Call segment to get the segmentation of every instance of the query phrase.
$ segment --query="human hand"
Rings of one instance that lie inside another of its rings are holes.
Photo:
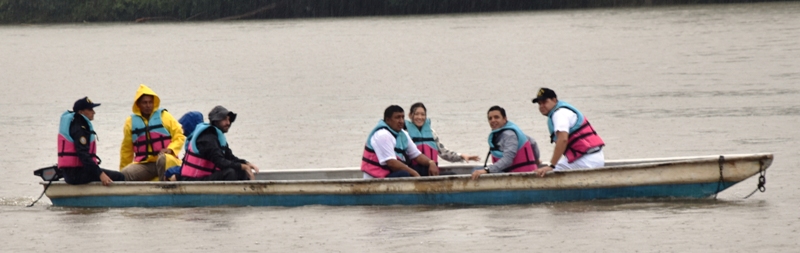
[[[429,176],[438,176],[440,173],[439,169],[435,162],[431,161],[430,160],[429,169],[428,167],[428,172]]]
[[[553,167],[549,165],[545,167],[541,167],[536,170],[535,171],[536,175],[540,177],[544,177],[548,171],[553,171]]]
[[[462,154],[461,157],[466,161],[480,161],[480,158],[477,156],[471,156],[466,154]]]
[[[247,173],[249,179],[251,180],[255,180],[255,176],[253,173],[254,168],[251,165],[243,163],[242,165],[241,163],[241,169]]]
[[[259,168],[251,163],[248,162],[247,165],[249,165],[251,168],[252,166],[252,168],[255,173],[259,173],[260,172]]]
[[[487,174],[488,172],[486,170],[482,169],[478,170],[477,170],[472,173],[472,180],[476,180],[483,174]]]
[[[101,172],[100,178],[101,184],[105,186],[108,186],[114,181],[103,172]]]
[[[416,171],[412,169],[408,169],[410,170],[408,171],[411,176],[414,177],[420,177],[420,174]]]
[[[168,154],[175,155],[173,150],[166,148],[162,149],[159,153],[160,154]]]

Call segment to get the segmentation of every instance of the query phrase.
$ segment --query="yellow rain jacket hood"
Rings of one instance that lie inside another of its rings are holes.
[[[181,125],[168,111],[160,107],[160,98],[156,93],[144,84],[140,84],[133,101],[132,110],[133,114],[126,119],[123,132],[124,136],[121,144],[120,155],[120,170],[133,163],[134,163],[134,149],[132,137],[132,117],[141,117],[147,126],[150,117],[144,118],[139,107],[137,106],[136,101],[144,95],[151,95],[154,99],[154,107],[153,111],[162,110],[161,118],[163,127],[170,133],[171,138],[171,142],[168,147],[172,151],[174,155],[167,155],[167,168],[180,164],[180,160],[177,157],[183,147],[185,139]],[[157,160],[157,156],[150,156],[145,160],[140,163],[151,163]],[[148,145],[148,150],[152,152],[152,147]]]

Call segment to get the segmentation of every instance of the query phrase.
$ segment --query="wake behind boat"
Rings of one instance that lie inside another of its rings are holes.
[[[610,199],[641,198],[708,198],[756,174],[763,173],[772,164],[773,154],[758,154],[662,158],[606,161],[606,166],[598,169],[557,172],[542,178],[532,173],[508,173],[484,175],[477,180],[470,180],[473,165],[454,165],[442,166],[440,170],[453,172],[457,175],[413,178],[362,179],[360,168],[319,169],[270,171],[258,173],[256,181],[144,182],[116,182],[107,188],[98,182],[81,185],[70,185],[63,182],[54,182],[45,192],[55,206],[80,207],[187,207],[210,206],[288,206],[321,205],[345,206],[352,205],[503,205]]]

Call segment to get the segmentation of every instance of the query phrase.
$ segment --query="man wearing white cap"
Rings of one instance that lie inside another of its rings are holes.
[[[604,166],[604,155],[602,149],[605,145],[603,141],[583,114],[573,106],[563,101],[559,101],[556,94],[553,90],[546,88],[541,88],[532,102],[538,104],[538,108],[541,114],[548,117],[548,127],[551,139],[551,143],[555,143],[553,155],[550,161],[551,165],[539,168],[536,172],[539,176],[543,177],[545,173],[552,170],[559,171],[574,169],[596,168]]]

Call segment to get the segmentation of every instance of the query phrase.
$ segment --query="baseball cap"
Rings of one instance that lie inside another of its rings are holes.
[[[548,88],[544,88],[544,86],[542,89],[541,87],[537,93],[537,97],[532,100],[532,103],[537,103],[542,100],[550,98],[557,98],[556,93],[552,90]]]
[[[76,101],[73,106],[73,111],[77,112],[77,111],[85,109],[91,109],[93,108],[101,105],[100,103],[94,104],[87,96]]]

